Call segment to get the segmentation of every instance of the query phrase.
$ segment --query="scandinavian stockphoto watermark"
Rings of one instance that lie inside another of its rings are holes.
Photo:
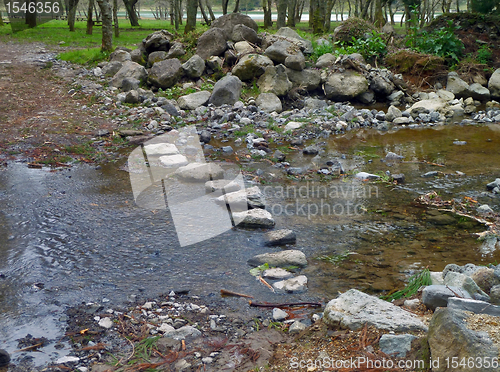
[[[239,167],[233,163],[206,163],[201,143],[195,126],[187,126],[155,137],[133,150],[128,159],[128,168],[135,202],[140,207],[151,210],[168,209],[172,217],[177,235],[181,246],[191,245],[211,238],[223,233],[245,220],[253,197],[259,199],[261,207],[265,206],[272,216],[292,216],[305,217],[310,220],[317,216],[358,216],[366,212],[364,204],[368,198],[378,197],[377,185],[365,185],[361,183],[343,183],[338,180],[329,184],[317,184],[308,182],[290,186],[261,186],[256,195],[254,187],[245,190],[245,183]],[[237,191],[239,197],[230,197],[226,194]]]

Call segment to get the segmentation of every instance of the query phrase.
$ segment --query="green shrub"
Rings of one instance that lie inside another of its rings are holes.
[[[484,64],[488,64],[492,60],[493,54],[487,44],[483,45],[478,49],[477,54],[476,60],[480,63]]]
[[[335,42],[343,43],[346,45],[351,45],[353,38],[357,40],[358,39],[364,38],[365,34],[370,34],[376,30],[374,26],[365,20],[356,17],[352,17],[341,23],[334,33]]]
[[[326,43],[319,44],[315,41],[312,42],[313,46],[313,52],[311,56],[311,57],[315,63],[319,57],[325,54],[329,53],[333,53],[334,47],[330,42]]]

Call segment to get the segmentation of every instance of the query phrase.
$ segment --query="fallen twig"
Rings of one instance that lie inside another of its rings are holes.
[[[34,345],[29,346],[18,350],[16,350],[12,353],[16,353],[30,350],[35,349],[42,346],[43,344],[43,342],[41,342]]]
[[[253,298],[253,296],[239,293],[223,289],[221,289],[220,292],[222,296],[229,296],[238,297]]]
[[[287,303],[261,303],[257,302],[249,301],[249,305],[255,307],[293,307],[297,306],[316,307],[322,307],[322,304],[318,303],[310,302]]]
[[[275,292],[274,288],[266,281],[259,275],[258,278],[259,281],[265,285],[273,292]]]

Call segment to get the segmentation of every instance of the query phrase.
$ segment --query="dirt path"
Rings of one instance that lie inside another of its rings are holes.
[[[0,42],[0,161],[27,158],[29,162],[52,163],[68,161],[73,155],[83,155],[81,146],[88,142],[98,129],[109,129],[108,119],[88,108],[91,98],[71,89],[72,79],[79,72],[71,67],[51,69],[56,52],[47,48],[42,44],[35,43],[23,44],[7,42]]]

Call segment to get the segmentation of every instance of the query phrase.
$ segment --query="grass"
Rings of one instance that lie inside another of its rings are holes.
[[[100,48],[89,48],[85,49],[72,50],[65,52],[60,53],[58,56],[59,59],[70,62],[83,65],[97,65],[99,62],[107,60],[110,54],[106,52],[102,52]]]
[[[432,284],[430,273],[429,269],[425,268],[422,272],[412,275],[409,279],[409,282],[403,289],[390,294],[385,296],[381,296],[381,299],[391,302],[391,301],[402,298],[407,298],[413,296],[418,291],[421,286],[427,286]]]
[[[320,256],[315,259],[319,260],[324,261],[337,265],[344,261],[348,260],[351,254],[351,252],[347,251],[339,254],[326,255]]]

